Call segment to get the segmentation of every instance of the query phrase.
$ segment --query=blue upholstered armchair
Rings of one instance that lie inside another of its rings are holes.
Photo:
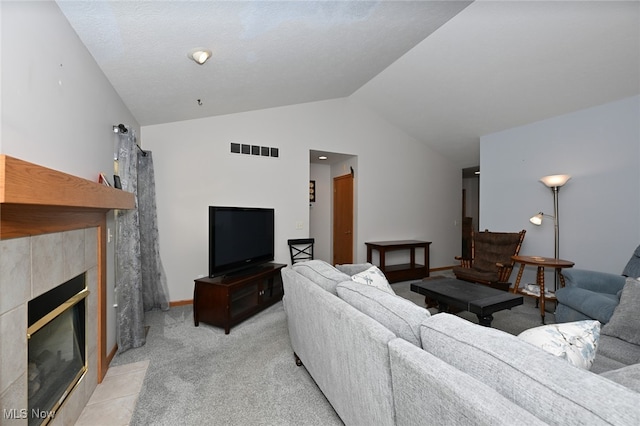
[[[578,269],[565,269],[562,273],[565,279],[565,287],[558,289],[556,295],[558,303],[555,314],[556,322],[568,322],[589,319],[595,319],[604,324],[608,322],[619,301],[620,294],[625,284],[625,276],[640,277],[640,246],[638,246],[623,271],[622,275]]]

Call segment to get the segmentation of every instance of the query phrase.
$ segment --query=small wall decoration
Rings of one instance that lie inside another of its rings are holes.
[[[309,200],[310,202],[314,202],[316,201],[315,186],[315,180],[310,180],[309,185]]]

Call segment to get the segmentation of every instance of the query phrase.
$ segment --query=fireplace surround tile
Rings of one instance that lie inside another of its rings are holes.
[[[3,408],[15,408],[24,406],[24,402],[27,398],[27,381],[26,372],[8,387],[4,393],[0,394],[0,406]],[[7,426],[22,425],[27,423],[25,421],[16,419],[6,419],[2,418],[2,425]]]
[[[62,233],[52,233],[32,237],[32,274],[31,283],[32,291],[31,298],[34,298],[42,294],[65,281],[62,255],[62,246],[63,240]]]
[[[86,228],[84,231],[84,254],[85,266],[84,270],[88,270],[98,266],[98,228]]]
[[[63,281],[73,278],[86,270],[85,263],[85,233],[83,229],[80,230],[72,231],[62,233],[63,265]]]
[[[2,336],[2,361],[0,364],[0,394],[4,393],[7,388],[21,376],[26,375],[26,362],[27,344],[26,333],[27,313],[26,306],[24,304],[0,316],[0,336]]]
[[[11,240],[0,240],[0,295],[0,315],[24,303],[30,297],[30,240],[26,238]]]

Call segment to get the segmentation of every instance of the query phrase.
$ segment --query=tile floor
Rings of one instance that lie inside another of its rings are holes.
[[[139,362],[109,368],[103,381],[96,388],[75,425],[80,426],[128,426],[149,365],[149,360]]]

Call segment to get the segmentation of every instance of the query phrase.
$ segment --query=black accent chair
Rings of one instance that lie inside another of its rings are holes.
[[[290,252],[291,260],[292,265],[298,262],[314,259],[314,238],[304,238],[302,239],[289,239],[288,242]]]

